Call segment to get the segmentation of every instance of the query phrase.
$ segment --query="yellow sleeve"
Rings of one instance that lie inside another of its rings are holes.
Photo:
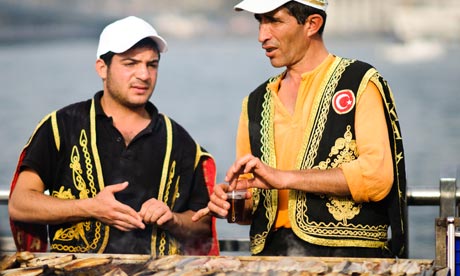
[[[251,153],[248,125],[248,118],[247,109],[248,97],[246,97],[243,101],[242,106],[242,110],[240,116],[237,133],[236,142],[236,158],[239,158],[247,154]]]
[[[352,196],[356,202],[380,201],[390,192],[393,180],[393,164],[387,128],[383,106],[383,101],[379,91],[374,83],[369,82],[364,92],[358,100],[356,109],[355,122],[356,141],[359,156],[356,160],[342,165],[341,168],[344,174]]]

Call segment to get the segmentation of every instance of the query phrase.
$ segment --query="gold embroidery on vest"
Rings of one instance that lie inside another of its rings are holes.
[[[67,229],[62,229],[57,230],[55,234],[53,239],[55,240],[66,241],[71,241],[75,239],[77,240],[81,240],[85,243],[85,248],[89,248],[90,246],[88,241],[85,236],[85,230],[88,231],[90,230],[90,223],[88,222],[80,222]]]
[[[63,186],[61,186],[59,190],[60,191],[54,191],[52,192],[52,196],[62,199],[75,199],[75,197],[76,196],[72,195],[71,190],[70,188],[66,190],[63,190],[66,188]]]
[[[399,163],[403,158],[403,152],[398,152],[395,158],[396,158],[396,164],[400,164]]]
[[[86,133],[87,132],[83,129],[81,132],[80,139],[80,145],[84,154],[85,159],[86,175],[86,176],[88,180],[88,185],[90,186],[91,196],[92,197],[96,196],[97,192],[95,185],[93,174],[93,167],[92,162],[91,155],[88,149],[88,141]]]
[[[299,202],[296,206],[297,212],[296,221],[298,228],[302,230],[301,232],[296,231],[296,234],[304,240],[313,243],[328,246],[353,246],[378,247],[383,246],[384,242],[381,242],[382,239],[386,239],[388,227],[387,225],[372,226],[357,224],[359,225],[345,224],[342,220],[335,223],[330,222],[330,223],[311,221],[306,214],[307,206],[305,193],[296,193],[296,198]],[[335,239],[330,238],[342,238],[347,237],[345,240]],[[369,240],[355,240],[365,238]]]
[[[164,197],[162,201],[167,204],[169,196],[169,192],[171,188],[171,184],[175,174],[175,168],[176,164],[175,160],[174,160],[171,165],[171,167],[169,171],[168,178],[166,185],[166,189],[164,195]]]
[[[98,185],[100,190],[104,189],[104,182],[101,164],[100,160],[96,140],[96,119],[95,102],[93,98],[91,105],[90,112],[90,132],[91,142],[92,158],[94,159],[95,169]],[[108,243],[109,237],[110,227],[107,225],[103,225],[101,222],[97,221],[93,224],[95,224],[95,238],[98,242],[102,237],[101,245],[98,249],[97,253],[103,253]],[[88,172],[88,178],[93,182],[94,180],[91,168],[91,173]],[[92,195],[95,196],[97,192],[95,185],[94,187],[95,194]]]
[[[58,129],[58,125],[57,120],[56,111],[55,111],[51,113],[51,122],[53,131],[53,135],[55,142],[55,144],[57,151],[60,151],[60,147],[61,143],[60,142],[60,138]]]
[[[162,114],[165,121],[166,133],[166,150],[163,165],[159,190],[158,199],[166,204],[168,204],[169,193],[171,188],[172,181],[174,177],[175,173],[176,161],[172,161],[171,167],[169,167],[173,145],[173,138],[172,125],[170,119],[166,115]],[[153,226],[151,238],[151,256],[164,256],[168,252],[178,252],[174,254],[178,254],[181,252],[177,242],[172,236],[168,235],[157,227]],[[174,192],[171,205],[168,205],[171,210],[177,196],[178,198],[180,193],[177,193],[179,180],[176,181],[177,188]],[[159,244],[157,249],[156,247],[157,243]]]
[[[176,239],[171,239],[169,247],[169,255],[173,255],[177,254],[181,255],[183,253],[178,249],[180,248],[178,243]]]
[[[173,209],[175,205],[176,199],[180,197],[180,194],[178,190],[179,190],[180,177],[179,175],[176,181],[173,195],[171,205],[171,210]]]
[[[262,104],[261,121],[261,161],[272,167],[276,167],[276,156],[274,150],[274,130],[273,126],[274,110],[274,104],[272,100],[272,93],[267,83],[266,92],[264,95],[264,100]],[[257,209],[258,204],[260,204],[260,194],[264,194],[265,198],[263,204],[265,208],[265,215],[268,221],[266,229],[262,232],[250,237],[251,241],[251,251],[254,253],[258,253],[263,250],[266,238],[275,220],[277,208],[277,202],[278,200],[277,191],[263,190],[259,190],[254,193],[253,202],[253,211]],[[269,84],[275,81],[282,76],[281,75],[275,77],[270,79]]]
[[[168,181],[170,181],[169,176],[170,171],[168,170],[169,166],[169,162],[171,157],[171,153],[173,145],[172,136],[172,127],[170,119],[166,115],[162,115],[164,119],[165,123],[166,131],[166,147],[165,156],[163,162],[163,166],[160,183],[158,195],[158,200],[166,203],[164,195],[166,187]],[[151,256],[163,256],[165,253],[165,247],[166,241],[164,236],[162,236],[162,232],[154,225],[152,230],[151,241]],[[160,243],[157,249],[157,243]]]
[[[314,100],[311,113],[318,116],[310,116],[304,140],[305,141],[299,154],[298,163],[299,161],[298,168],[312,168],[317,155],[319,146],[326,124],[331,104],[331,100],[342,74],[351,62],[350,60],[338,59],[332,67],[336,69],[332,72],[327,74],[326,78],[327,82],[321,86],[320,90],[324,93],[319,93]]]
[[[39,250],[41,247],[41,242],[39,238],[35,238],[35,236],[32,240],[30,247],[30,249],[32,249]]]
[[[85,129],[82,129],[80,135],[79,144],[83,152],[86,175],[90,189],[89,190],[82,175],[83,171],[81,165],[80,154],[77,146],[73,146],[70,158],[70,162],[69,166],[72,171],[73,183],[75,187],[79,192],[79,199],[89,198],[89,192],[91,192],[91,197],[94,197],[97,193],[94,181],[92,166],[91,155],[88,149],[88,141]],[[90,244],[87,239],[85,233],[91,230],[91,221],[86,221],[75,224],[67,229],[62,228],[57,230],[53,238],[53,241],[63,241],[68,242],[74,240],[82,240],[86,246],[78,246],[64,245],[55,243],[51,244],[51,248],[59,251],[78,252],[86,252],[97,247],[98,242],[101,237],[100,233],[101,229],[102,223],[98,221],[94,222],[95,226],[95,238]],[[77,198],[71,194],[71,190],[64,191],[64,186],[61,186],[58,192],[53,192],[52,195],[59,198],[66,199],[72,199]]]
[[[159,252],[159,256],[165,256],[166,242],[166,234],[163,232],[161,232],[160,237],[160,243],[158,249]]]
[[[273,124],[274,112],[274,104],[272,100],[272,94],[273,92],[269,89],[269,85],[267,83],[267,91],[264,95],[264,100],[262,104],[261,123],[261,155],[262,153],[261,159],[264,163],[272,167],[276,167],[276,155],[274,151],[274,128]],[[276,81],[276,77],[270,80],[270,83]]]
[[[356,142],[352,137],[351,126],[348,125],[346,128],[346,131],[343,138],[337,138],[333,147],[332,145],[329,157],[334,158],[332,162],[330,158],[328,158],[324,161],[319,162],[318,166],[312,167],[324,170],[330,168],[338,168],[341,164],[349,162],[355,160],[358,155],[357,147]]]
[[[343,138],[339,138],[336,140],[335,145],[331,148],[330,157],[336,155],[336,157],[331,164],[332,168],[338,167],[340,164],[349,162],[356,159],[357,154],[358,156],[356,141],[352,138],[351,126],[347,126],[345,134]]]
[[[88,198],[88,194],[89,192],[86,187],[86,184],[83,177],[82,176],[83,171],[81,167],[80,160],[80,155],[77,147],[75,145],[72,149],[70,165],[68,166],[71,168],[73,181],[75,187],[79,192],[79,198]]]
[[[394,135],[396,140],[401,140],[402,138],[401,134],[396,124],[396,121],[392,120],[394,121],[391,121],[392,126],[393,130],[393,135]]]
[[[356,205],[354,202],[349,200],[345,198],[333,197],[329,198],[330,202],[325,204],[327,205],[329,211],[337,221],[342,221],[344,225],[348,225],[347,220],[351,220],[352,219],[357,215],[358,215],[362,206],[361,204]]]
[[[357,149],[356,142],[353,138],[350,125],[347,125],[344,137],[336,139],[333,147],[332,145],[329,157],[334,158],[332,162],[330,158],[325,161],[320,162],[316,168],[322,169],[335,168],[341,165],[341,164],[355,160],[358,154]],[[357,204],[347,198],[331,197],[330,196],[329,201],[326,205],[329,211],[337,221],[342,221],[347,226],[347,220],[352,219],[359,214],[362,204]]]
[[[164,200],[162,201],[169,206],[170,209],[172,210],[174,206],[176,198],[179,196],[178,189],[180,177],[179,176],[175,184],[173,194],[171,201],[169,205],[166,203],[168,203],[169,195],[171,190],[171,186],[175,175],[176,161],[174,160],[171,165],[171,167],[169,171],[168,178],[164,195]],[[165,243],[169,241],[168,248],[168,253],[169,255],[174,254],[180,254],[180,252],[178,244],[175,238],[169,236],[164,232],[162,232],[161,240],[160,243]],[[165,253],[165,249],[163,249],[163,254]]]

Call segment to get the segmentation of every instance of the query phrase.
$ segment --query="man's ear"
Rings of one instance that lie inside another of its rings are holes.
[[[107,73],[108,68],[104,61],[101,59],[97,59],[95,65],[96,72],[97,72],[101,79],[106,79]]]
[[[318,33],[319,29],[323,26],[324,22],[323,18],[318,14],[311,14],[307,19],[305,24],[308,26],[308,34],[311,35]]]

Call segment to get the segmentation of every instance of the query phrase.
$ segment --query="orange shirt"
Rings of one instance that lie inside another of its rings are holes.
[[[355,130],[357,147],[359,156],[356,160],[340,165],[344,174],[352,196],[356,202],[380,201],[390,192],[393,179],[392,158],[384,112],[382,99],[376,86],[370,81],[362,95],[358,95],[356,106]],[[322,64],[313,70],[302,75],[302,80],[298,92],[294,113],[291,115],[277,96],[280,80],[271,84],[270,88],[273,93],[273,99],[275,104],[274,123],[275,151],[277,168],[283,170],[291,170],[296,169],[295,164],[302,145],[307,123],[315,95],[314,91],[318,91],[321,84],[330,66],[336,58],[330,54]],[[247,112],[243,109],[240,118],[237,135],[236,150],[237,158],[250,153]],[[285,227],[290,227],[288,215],[288,190],[279,190],[278,212],[274,228]]]

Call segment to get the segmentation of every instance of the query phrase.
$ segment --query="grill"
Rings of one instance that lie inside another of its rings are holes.
[[[148,255],[116,254],[77,254],[55,253],[40,253],[20,252],[2,256],[1,263],[1,270],[0,275],[117,275],[133,275],[137,276],[156,275],[214,275],[218,276],[235,275],[348,275],[449,275],[449,269],[445,267],[436,267],[433,260],[409,259],[330,258],[316,257],[267,257],[245,256],[186,256],[172,255],[154,258]]]

